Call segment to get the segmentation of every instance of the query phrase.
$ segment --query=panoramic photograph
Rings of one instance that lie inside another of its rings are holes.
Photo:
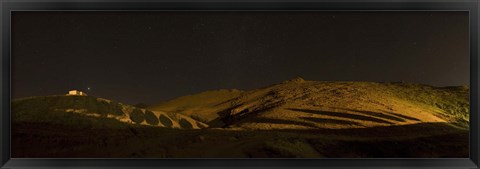
[[[174,11],[13,11],[11,22],[11,158],[465,158],[469,157],[470,63],[469,50],[469,13],[463,11]]]

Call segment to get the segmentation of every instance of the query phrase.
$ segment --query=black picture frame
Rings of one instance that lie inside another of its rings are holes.
[[[135,168],[451,168],[479,168],[479,143],[479,118],[478,99],[480,94],[478,90],[479,54],[479,36],[480,2],[476,0],[352,0],[302,0],[298,1],[292,0],[260,0],[256,1],[226,0],[143,0],[136,1],[130,0],[71,0],[67,1],[49,0],[1,0],[0,4],[1,10],[1,43],[0,48],[2,57],[1,61],[1,99],[0,106],[2,111],[0,115],[1,124],[0,141],[0,165],[2,169],[23,168]],[[10,158],[10,62],[11,58],[10,43],[10,22],[11,12],[22,10],[162,10],[454,10],[469,11],[470,17],[470,84],[471,88],[470,99],[470,158],[426,159],[20,159]]]

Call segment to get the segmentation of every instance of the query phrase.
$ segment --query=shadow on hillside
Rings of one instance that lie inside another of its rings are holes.
[[[416,118],[411,117],[396,113],[392,112],[385,112],[394,116],[395,116],[409,120],[416,121],[422,121]]]
[[[329,124],[338,124],[349,125],[364,126],[359,123],[357,122],[343,120],[335,119],[316,118],[310,117],[300,117],[303,119],[314,122],[318,123]]]
[[[407,120],[416,121],[422,121],[418,119],[413,117],[407,116],[400,114],[392,112],[385,112],[383,113],[375,112],[360,110],[351,109],[339,108],[333,108],[336,109],[341,109],[343,110],[355,112],[367,115],[374,116],[380,118],[387,119],[400,122],[406,122]]]
[[[406,120],[402,118],[399,118],[399,117],[386,114],[375,112],[361,110],[347,109],[342,108],[338,108],[336,109],[341,109],[346,111],[350,111],[366,115],[371,116],[377,117],[378,118],[391,120],[399,122],[405,122]]]
[[[239,105],[235,107],[226,109],[217,113],[218,116],[219,117],[209,122],[208,125],[213,128],[220,127],[225,128],[223,127],[228,127],[229,125],[237,123],[241,123],[243,119],[255,119],[252,117],[255,117],[262,113],[266,112],[274,108],[276,105],[273,104],[268,106],[261,109],[255,110],[251,110],[253,109],[246,108],[236,113],[232,113],[232,109],[233,110],[242,106],[243,105]]]
[[[394,124],[390,122],[379,118],[377,118],[366,116],[354,114],[344,113],[325,111],[314,110],[304,109],[299,109],[291,108],[287,110],[289,110],[306,113],[322,115],[326,116],[337,117],[346,118],[354,120],[360,120],[374,122],[379,123],[390,124]]]
[[[186,120],[182,118],[182,119],[179,120],[179,125],[183,128],[188,129],[192,129],[193,127],[193,125],[189,122]]]
[[[333,117],[338,117],[356,120],[368,121],[373,122],[392,125],[395,124],[387,120],[398,122],[406,122],[407,120],[416,121],[421,121],[415,118],[391,112],[385,112],[383,113],[367,111],[342,108],[332,108],[335,109],[340,109],[346,112],[338,112],[324,111],[304,109],[299,109],[291,108],[290,110],[305,113],[316,114]],[[255,123],[262,123],[283,124],[287,125],[291,124],[298,125],[302,125],[315,128],[319,128],[317,126],[310,123],[291,120],[272,119],[256,117],[259,113],[264,112],[269,110],[269,107],[263,110],[251,111],[247,109],[244,110],[235,115],[231,115],[231,108],[225,110],[218,113],[219,117],[208,124],[213,128],[218,127],[227,127],[232,124]],[[360,123],[346,120],[323,118],[302,117],[302,119],[312,122],[318,123],[329,124],[340,124],[347,125],[364,126]],[[243,121],[243,119],[248,119],[247,121]],[[347,113],[352,112],[354,113]]]
[[[159,116],[159,119],[160,123],[166,127],[170,127],[169,128],[173,126],[173,123],[171,119],[166,116],[162,114],[162,115]]]

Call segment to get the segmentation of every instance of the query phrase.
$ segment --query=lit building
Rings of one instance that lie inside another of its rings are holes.
[[[87,96],[87,94],[81,91],[77,90],[70,90],[67,95],[72,95],[83,96]]]

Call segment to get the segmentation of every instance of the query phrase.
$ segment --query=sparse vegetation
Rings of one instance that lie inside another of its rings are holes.
[[[45,96],[41,97],[33,97],[14,100],[12,103],[12,121],[33,122],[37,121],[48,122],[47,118],[52,117],[66,113],[65,115],[61,115],[63,119],[57,119],[56,123],[61,124],[69,124],[70,121],[75,121],[75,118],[82,116],[91,117],[96,117],[86,119],[108,118],[108,121],[116,121],[119,123],[124,123],[129,120],[133,121],[134,123],[139,124],[146,120],[146,125],[158,126],[159,120],[155,114],[155,113],[149,110],[144,110],[128,105],[109,100],[97,98],[89,96]],[[164,122],[169,127],[173,126],[174,121],[166,121],[164,118]],[[160,112],[166,119],[170,120],[165,112]],[[95,120],[96,122],[91,123],[102,122],[102,120]],[[68,114],[75,114],[75,116],[68,116]],[[103,126],[99,124],[94,126]]]
[[[159,121],[159,120],[155,114],[151,111],[147,110],[145,113],[145,119],[148,124],[153,125],[158,125]]]
[[[67,125],[76,126],[79,128],[85,128],[89,129],[94,128],[113,128],[111,129],[120,128],[127,128],[129,124],[122,123],[115,119],[107,118],[99,118],[81,115],[81,114],[59,111],[47,111],[45,112],[34,113],[26,115],[21,113],[16,113],[12,114],[12,119],[14,119],[14,123],[44,123],[62,125]]]
[[[166,127],[172,127],[173,123],[172,122],[168,117],[164,115],[160,115],[159,118],[160,122]]]
[[[180,118],[179,123],[182,128],[186,128],[189,129],[193,128],[192,124],[186,120],[185,119],[181,119]]]
[[[451,122],[458,126],[468,128],[469,122],[469,90],[467,86],[459,87],[445,87],[441,88],[424,85],[404,83],[398,83],[400,84],[389,85],[389,92],[400,98],[410,102],[412,104],[430,109],[432,109],[433,112],[440,113],[439,116],[447,118],[451,118]]]
[[[130,119],[135,123],[138,124],[142,123],[145,119],[145,114],[139,109],[135,108],[135,110],[134,108],[130,115]]]

